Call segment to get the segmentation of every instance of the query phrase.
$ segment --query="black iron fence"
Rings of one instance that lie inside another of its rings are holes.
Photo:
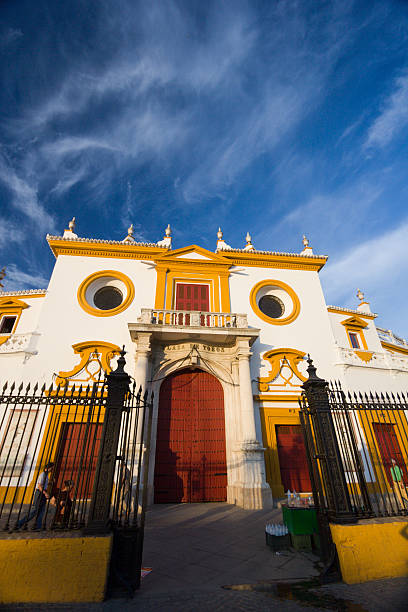
[[[94,533],[105,532],[113,528],[139,528],[143,524],[146,501],[152,410],[152,398],[142,392],[123,370],[124,352],[118,362],[117,370],[91,386],[76,386],[69,382],[64,386],[37,387],[5,385],[0,392],[0,529],[10,531],[73,529],[84,529]]]
[[[309,359],[309,379],[304,384],[304,394],[300,401],[301,408],[300,415],[304,435],[315,502],[320,512],[325,513],[329,520],[337,522],[353,522],[361,518],[408,515],[408,399],[405,394],[345,393],[337,382],[330,386],[316,375],[316,370]]]

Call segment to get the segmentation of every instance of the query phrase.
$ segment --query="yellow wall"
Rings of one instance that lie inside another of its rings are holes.
[[[408,576],[408,520],[384,519],[380,521],[362,521],[356,525],[346,525],[330,524],[332,537],[337,549],[343,581],[350,584],[385,578]]]
[[[18,539],[0,539],[0,603],[5,604],[24,602],[84,602],[103,601],[105,594],[112,541],[112,535],[100,537],[69,537]]]

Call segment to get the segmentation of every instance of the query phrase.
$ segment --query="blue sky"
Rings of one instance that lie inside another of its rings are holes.
[[[159,241],[168,222],[172,225],[174,248],[196,243],[214,251],[218,226],[222,226],[225,240],[234,247],[243,247],[248,229],[256,248],[299,253],[303,233],[307,234],[316,253],[330,255],[321,276],[327,303],[355,307],[357,286],[365,292],[373,310],[379,313],[378,323],[408,338],[407,302],[408,298],[408,2],[328,0],[206,1],[71,0],[65,3],[52,0],[2,0],[0,14],[0,267],[7,265],[6,290],[45,287],[54,263],[45,241],[45,233],[60,234],[75,214],[79,236],[121,240],[132,221],[139,240]]]

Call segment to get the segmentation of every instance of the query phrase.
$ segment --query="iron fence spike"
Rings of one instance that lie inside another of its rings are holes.
[[[22,381],[18,389],[18,394],[20,394],[22,389],[23,389],[23,383]]]
[[[44,382],[42,387],[41,388],[41,393],[43,394],[45,392],[46,388],[46,383]]]
[[[16,384],[14,380],[13,383],[11,385],[10,389],[10,393],[12,393],[14,391]]]
[[[7,390],[8,382],[6,381],[3,387],[3,392],[5,392],[6,388]]]
[[[48,392],[51,393],[53,389],[53,384],[52,381],[48,389]]]
[[[144,394],[143,396],[143,400],[146,404],[148,395],[148,390],[146,389]]]
[[[37,381],[33,389],[33,394],[36,394],[37,391],[39,386],[38,383]]]
[[[30,381],[26,386],[25,393],[27,395],[31,387]]]

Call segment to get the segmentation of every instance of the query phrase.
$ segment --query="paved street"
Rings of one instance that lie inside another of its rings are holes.
[[[148,510],[146,521],[144,567],[152,567],[152,572],[143,579],[141,588],[132,600],[110,600],[102,604],[38,606],[21,606],[7,609],[96,611],[135,610],[146,612],[216,612],[231,611],[260,612],[272,610],[293,611],[346,610],[350,612],[401,612],[407,610],[408,579],[388,580],[350,586],[341,583],[320,587],[314,581],[319,572],[319,559],[310,553],[284,551],[277,556],[265,544],[264,529],[266,522],[281,522],[281,510],[250,512],[225,504],[207,504],[157,505]]]

